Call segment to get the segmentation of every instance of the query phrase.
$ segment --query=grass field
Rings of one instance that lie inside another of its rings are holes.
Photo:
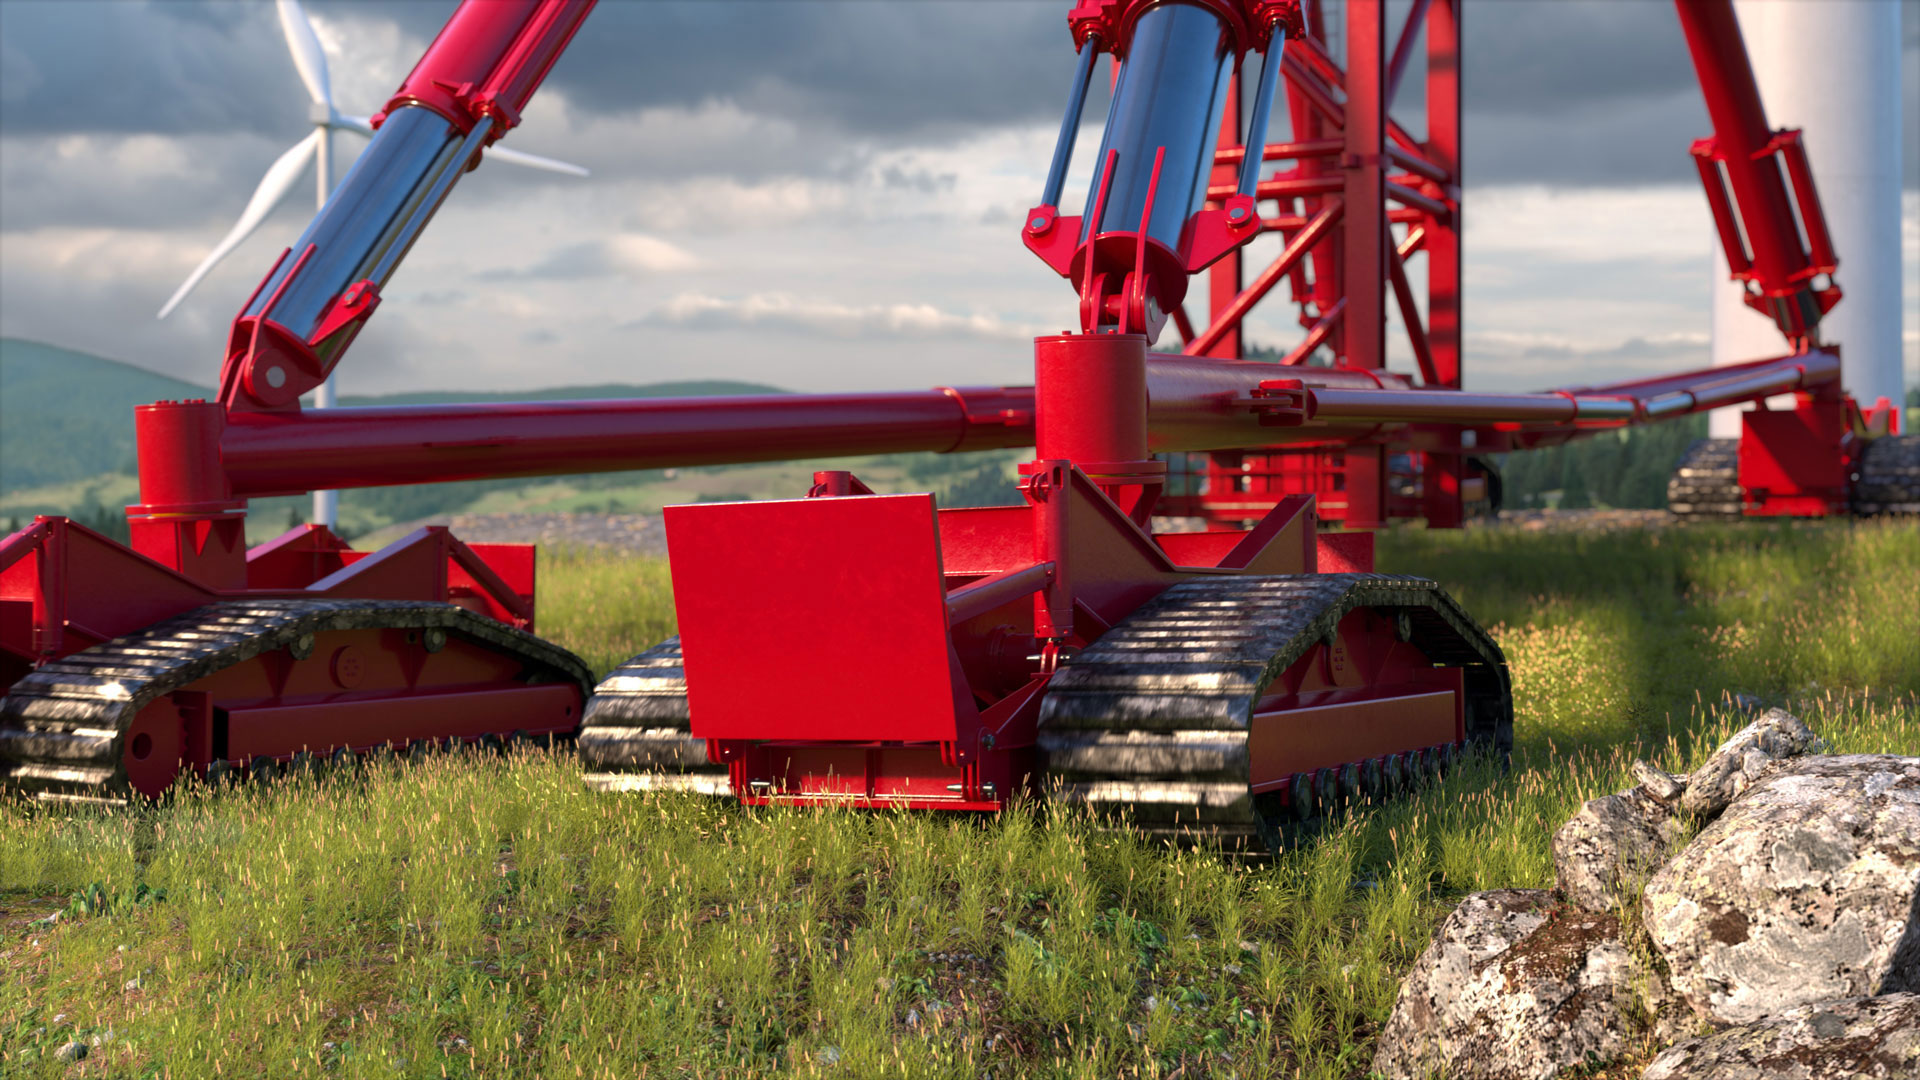
[[[1452,903],[1469,890],[1550,884],[1549,833],[1584,798],[1620,787],[1635,755],[1684,769],[1745,717],[1720,704],[1729,693],[1794,704],[1840,751],[1920,751],[1920,527],[1845,523],[1593,533],[1398,533],[1382,538],[1381,569],[1438,577],[1498,634],[1514,666],[1519,728],[1513,772],[1462,771],[1415,800],[1354,816],[1316,844],[1264,864],[1168,848],[1044,807],[987,819],[842,812],[749,812],[677,797],[602,796],[582,790],[568,761],[532,753],[502,762],[455,758],[263,793],[186,794],[160,809],[106,815],[0,811],[0,1076],[732,1077],[736,1076],[1361,1077],[1401,977]],[[664,567],[561,553],[542,564],[543,629],[603,669],[672,631]],[[100,1041],[79,1065],[55,1056],[64,1043]]]

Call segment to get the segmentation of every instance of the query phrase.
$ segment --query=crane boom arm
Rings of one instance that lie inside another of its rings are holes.
[[[482,151],[518,123],[522,110],[592,7],[595,0],[464,0],[375,121],[373,140],[294,246],[281,256],[232,324],[220,382],[220,402],[230,412],[298,411],[300,396],[323,383],[379,302],[379,292],[464,171],[478,165]]]
[[[1696,141],[1692,148],[1733,279],[1745,283],[1747,305],[1771,317],[1796,351],[1817,344],[1819,319],[1841,299],[1841,291],[1832,279],[1837,263],[1799,129],[1771,130],[1731,0],[1676,0],[1677,11],[1715,131],[1712,137]]]

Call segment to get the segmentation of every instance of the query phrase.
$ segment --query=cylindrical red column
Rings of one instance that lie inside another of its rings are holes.
[[[221,463],[220,444],[225,412],[219,404],[200,400],[158,402],[135,408],[141,504],[168,507],[231,503],[232,494]]]
[[[1148,459],[1146,365],[1148,339],[1142,334],[1053,335],[1035,339],[1035,431],[1037,457],[1042,460],[1066,459],[1079,463],[1118,463]]]
[[[234,500],[220,452],[225,413],[220,405],[198,399],[181,402],[165,401],[135,408],[141,502],[127,508],[133,549],[205,585],[221,590],[245,587],[245,501]]]

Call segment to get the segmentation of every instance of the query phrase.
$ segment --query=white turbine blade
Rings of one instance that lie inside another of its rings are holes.
[[[297,0],[278,0],[277,9],[284,36],[299,74],[315,103],[331,107],[329,75],[324,51],[307,17]]]
[[[213,268],[224,257],[244,241],[288,194],[316,151],[322,133],[317,129],[280,156],[266,172],[237,222],[184,282],[158,313],[157,318],[165,318]]]
[[[375,133],[369,117],[353,116],[341,114],[335,114],[333,121],[334,126],[352,130],[364,135],[371,136]]]
[[[586,168],[568,163],[503,147],[496,145],[488,150],[487,154],[501,161],[554,172],[583,177],[589,176],[590,172]]]

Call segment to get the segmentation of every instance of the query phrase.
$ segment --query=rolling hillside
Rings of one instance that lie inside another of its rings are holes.
[[[212,390],[126,364],[33,341],[0,337],[0,495],[25,489],[68,485],[106,474],[132,471],[134,448],[132,408],[158,400],[208,396]]]
[[[157,400],[210,396],[211,388],[178,380],[124,363],[37,342],[0,337],[0,525],[38,513],[64,513],[104,527],[135,494],[133,407]],[[747,382],[706,380],[634,385],[610,384],[501,392],[428,392],[342,396],[342,405],[377,406],[471,401],[558,400],[780,393],[779,388]],[[347,493],[343,500],[343,523],[351,532],[461,508],[485,496],[511,505],[515,490],[529,481],[481,482]],[[256,502],[253,516],[277,529],[304,500],[276,499]]]

